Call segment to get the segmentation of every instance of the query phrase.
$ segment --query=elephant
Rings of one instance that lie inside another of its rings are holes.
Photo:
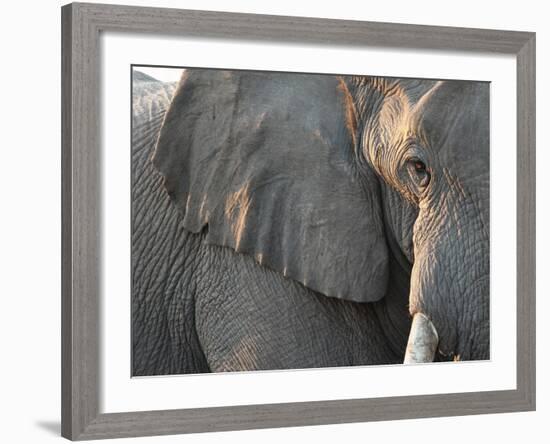
[[[490,359],[489,276],[489,84],[484,82],[388,78],[368,76],[307,74],[206,69],[185,69],[177,86],[134,77],[134,122],[132,137],[132,376],[371,365]]]

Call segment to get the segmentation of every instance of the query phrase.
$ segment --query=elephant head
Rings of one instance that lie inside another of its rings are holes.
[[[489,345],[488,84],[470,82],[437,82],[358,77],[205,70],[189,70],[183,75],[160,132],[153,163],[164,177],[165,188],[183,215],[183,226],[194,233],[205,232],[206,242],[253,256],[256,261],[326,296],[361,302],[377,302],[386,295],[391,264],[399,264],[411,272],[410,293],[404,296],[413,320],[405,362],[432,361],[437,350],[440,359],[488,359]]]

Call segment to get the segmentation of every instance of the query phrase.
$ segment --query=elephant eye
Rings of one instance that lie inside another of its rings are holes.
[[[419,173],[425,173],[426,171],[426,167],[425,163],[419,160],[415,160],[414,163],[414,167],[416,172]]]
[[[425,162],[417,158],[411,158],[409,162],[410,173],[417,186],[424,188],[429,184],[430,180],[430,174],[426,165]]]

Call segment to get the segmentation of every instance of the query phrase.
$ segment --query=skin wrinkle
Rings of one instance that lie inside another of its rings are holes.
[[[163,179],[152,167],[149,161],[156,139],[155,135],[163,119],[160,114],[150,124],[133,125],[132,166],[132,293],[132,375],[186,373],[192,370],[209,371],[192,328],[181,329],[183,321],[187,325],[193,325],[193,315],[186,302],[181,299],[181,286],[186,287],[186,292],[191,292],[193,287],[188,284],[189,275],[187,266],[190,256],[181,251],[193,252],[196,243],[181,230],[177,230],[178,222],[177,212],[165,194],[162,183]]]
[[[297,283],[283,278],[277,273],[263,267],[257,267],[251,258],[245,255],[239,255],[226,248],[210,246],[210,250],[217,253],[211,256],[208,263],[219,271],[215,274],[223,279],[214,279],[213,286],[199,292],[197,311],[199,337],[213,371],[232,371],[243,369],[227,363],[236,363],[232,350],[237,350],[240,339],[253,335],[261,353],[258,357],[257,369],[293,368],[359,364],[364,362],[367,355],[371,362],[399,362],[401,358],[378,344],[380,324],[373,315],[366,316],[367,305],[340,301],[316,294]],[[265,311],[265,297],[278,302],[270,305],[270,310]],[[353,360],[343,360],[345,356],[353,356]],[[226,296],[231,294],[240,294],[238,298]]]
[[[143,248],[151,253],[148,256],[148,258],[144,258],[140,263],[141,270],[142,269],[154,268],[160,262],[162,257],[159,253],[167,248],[169,240],[161,231],[156,230],[154,235],[144,236],[143,243],[144,241]],[[162,211],[163,216],[160,220],[160,226],[166,225],[169,226],[172,224],[167,222],[170,220],[170,211]],[[134,237],[131,243],[135,246],[139,246],[141,243],[142,237]],[[143,273],[146,279],[150,280],[154,277],[148,273]],[[135,276],[142,276],[141,272],[137,268]],[[169,207],[166,205],[162,205],[161,208],[165,210]],[[150,288],[146,281],[146,287]],[[154,210],[158,210],[156,207]]]
[[[139,325],[154,327],[155,324],[169,322],[169,317],[163,313],[162,305],[157,303],[156,299],[152,299],[145,305],[138,303],[139,300],[134,292],[134,302],[136,302],[134,309],[134,313],[145,313],[143,310],[150,306],[149,315],[145,318],[141,318],[141,321],[137,323],[134,322],[134,326]],[[145,284],[145,286],[140,285],[133,288],[141,288],[148,289],[147,291],[149,295],[160,294],[170,294],[172,290],[169,290],[175,282],[182,282],[181,277],[177,276],[181,273],[179,267],[172,272],[167,271],[163,273],[172,273],[172,278],[168,277],[166,280],[158,279],[159,284],[164,282],[164,285],[156,290],[149,285]],[[171,341],[161,344],[157,343],[149,347],[150,352],[163,349],[163,346],[168,346],[175,343],[174,341],[177,336],[174,335],[174,328],[176,328],[174,324],[171,325],[173,326],[161,331],[165,331],[172,336],[166,338],[172,337]],[[163,363],[153,358],[144,360],[147,362],[156,362],[166,370],[162,371],[174,372],[178,372],[182,369],[187,367],[174,367],[174,361],[170,364],[166,363],[170,366],[165,368]],[[196,359],[191,358],[186,363],[187,366]],[[175,303],[173,298],[171,302],[167,299],[168,306]],[[134,374],[140,374],[141,370],[134,368],[135,370]],[[146,338],[146,336],[135,333],[135,337],[142,337]],[[171,356],[168,352],[167,354],[164,354],[164,359]],[[162,341],[162,336],[158,336],[158,341]],[[155,274],[148,273],[149,276],[154,276]],[[138,359],[135,363],[139,364],[140,360]],[[176,252],[175,257],[180,257]],[[159,257],[157,254],[152,257]],[[146,267],[150,268],[151,264]],[[145,303],[144,299],[141,300]],[[143,356],[141,361],[143,362]],[[134,271],[134,276],[136,275]]]
[[[408,190],[404,190],[402,186],[402,177],[398,175],[399,168],[394,168],[390,166],[400,166],[408,148],[415,143],[416,128],[412,125],[416,119],[411,115],[412,109],[408,99],[402,89],[393,87],[384,92],[384,99],[380,111],[376,114],[375,121],[368,125],[363,138],[363,150],[364,154],[375,169],[391,186],[403,192],[404,196],[412,202],[417,202],[415,196]]]
[[[239,368],[256,369],[258,368],[257,347],[257,340],[252,337],[244,337],[239,342],[231,351],[229,355],[233,362],[222,363],[220,368],[224,368],[230,371],[233,368]]]
[[[183,267],[177,266],[174,271],[173,277],[168,279],[164,281],[160,280],[157,282],[161,283],[164,282],[164,286],[156,290],[150,286],[144,287],[149,289],[148,291],[152,294],[169,294],[172,284],[178,285],[182,281],[181,276],[181,271],[186,269],[185,261]],[[175,251],[172,257],[177,258],[179,257],[178,253],[179,252]],[[168,329],[169,332],[173,332],[173,326]],[[167,316],[165,322],[170,322]],[[186,288],[187,291],[191,290],[191,288]],[[152,304],[156,301],[152,300]],[[189,334],[192,330],[188,330]],[[162,315],[163,319],[164,317],[163,313]],[[187,261],[187,258],[184,260]]]

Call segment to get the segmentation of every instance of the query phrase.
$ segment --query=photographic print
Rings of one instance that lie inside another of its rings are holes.
[[[485,360],[490,359],[490,155],[490,86],[488,82],[188,68],[132,66],[131,224],[132,228],[132,376],[144,376]]]

